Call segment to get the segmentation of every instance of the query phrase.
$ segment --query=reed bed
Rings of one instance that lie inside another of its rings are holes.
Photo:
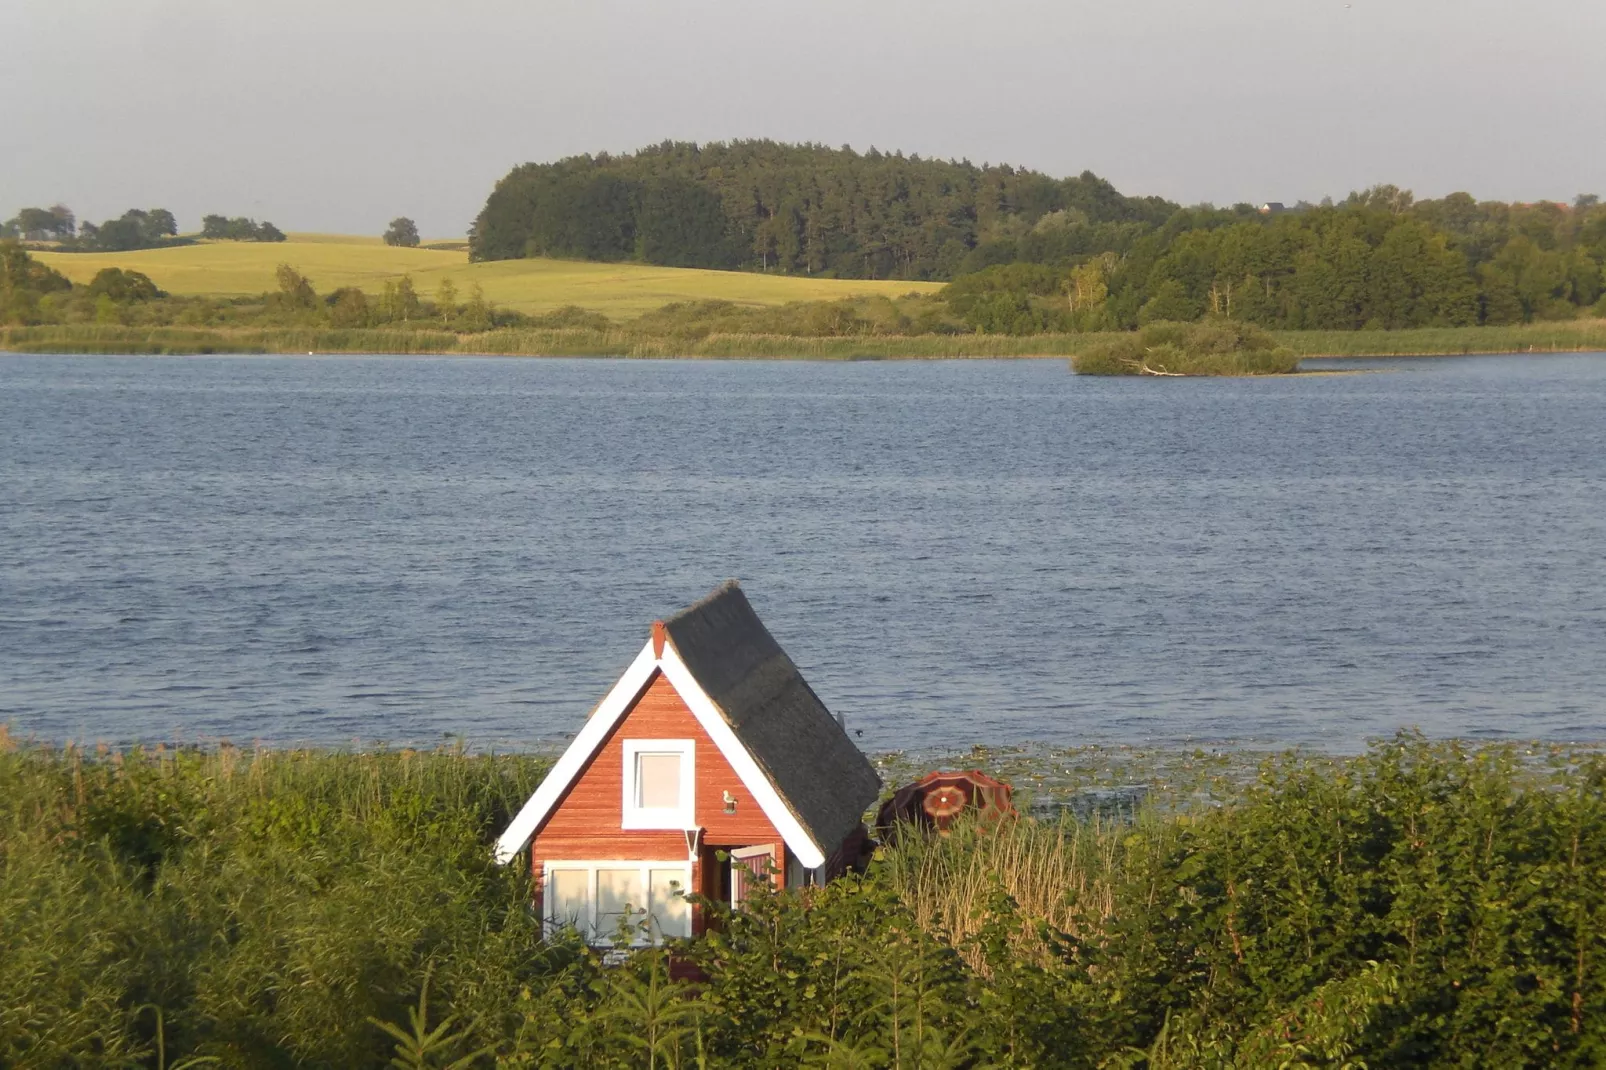
[[[136,327],[90,324],[0,328],[0,350],[34,353],[128,355],[283,354],[332,353],[432,354],[454,352],[460,336],[447,331],[375,329],[267,328],[230,329],[178,327]]]
[[[996,896],[1002,891],[1024,915],[1079,939],[1096,940],[1116,908],[1116,893],[1131,823],[1095,814],[1085,821],[1067,816],[1049,823],[1020,817],[993,823],[961,822],[945,836],[929,838],[906,829],[896,835],[883,854],[887,878],[924,928],[942,934],[979,972],[986,972],[985,952],[976,941],[996,910]],[[1054,952],[1036,927],[1019,931],[1016,950],[1034,960],[1046,963]]]
[[[1308,357],[1450,355],[1585,352],[1606,352],[1606,319],[1582,319],[1501,326],[1422,328],[1398,330],[1312,331],[1273,331],[1278,341],[1300,355]]]
[[[968,334],[909,335],[872,333],[838,336],[737,333],[673,336],[642,333],[623,323],[607,330],[579,328],[504,328],[466,335],[438,329],[368,328],[364,329],[133,327],[89,324],[0,328],[0,351],[39,353],[150,354],[267,354],[340,353],[587,357],[860,360],[1030,358],[1073,357],[1130,336],[1119,332],[1026,335]],[[1582,320],[1510,326],[1341,331],[1275,331],[1270,337],[1298,357],[1369,357],[1606,351],[1606,320]]]

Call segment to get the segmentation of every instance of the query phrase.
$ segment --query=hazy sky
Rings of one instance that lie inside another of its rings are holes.
[[[385,0],[0,0],[0,219],[22,206],[62,201],[95,222],[131,207],[169,207],[189,230],[209,211],[268,219],[285,229],[378,233],[393,215],[413,216],[427,236],[462,235],[497,178],[517,163],[597,150],[622,151],[660,140],[775,137],[1029,166],[1058,176],[1092,169],[1129,193],[1156,193],[1185,203],[1314,199],[1388,181],[1429,197],[1464,188],[1485,199],[1561,199],[1606,190],[1606,11],[1603,0],[990,0]]]

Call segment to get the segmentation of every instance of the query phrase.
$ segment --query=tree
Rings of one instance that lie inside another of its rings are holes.
[[[149,277],[138,271],[127,271],[110,266],[98,272],[87,288],[90,295],[98,298],[104,296],[117,303],[150,301],[165,296]]]
[[[147,221],[145,212],[138,210],[130,210],[121,218],[104,222],[96,229],[90,242],[94,248],[109,251],[124,251],[138,249],[147,245],[146,234]]]
[[[71,212],[67,213],[65,220],[50,209],[34,208],[25,208],[20,210],[14,222],[17,230],[25,240],[35,241],[58,240],[72,235]]]
[[[15,241],[0,242],[0,323],[30,324],[38,321],[41,298],[48,294],[71,289],[71,283],[62,275],[34,259]]]
[[[1067,297],[1073,324],[1078,330],[1092,330],[1105,326],[1105,306],[1108,296],[1108,277],[1116,266],[1117,258],[1114,253],[1105,253],[1088,261],[1074,269],[1066,283]]]
[[[316,294],[309,280],[289,264],[280,264],[275,271],[280,291],[273,296],[278,307],[285,309],[306,310],[317,306]]]
[[[165,236],[175,236],[178,232],[176,220],[172,213],[165,209],[158,208],[151,210],[147,213],[147,223],[148,233],[152,238],[157,240]]]
[[[404,275],[399,281],[385,283],[381,311],[384,318],[389,321],[399,320],[406,323],[419,316],[421,305],[411,275]]]
[[[1202,311],[1198,304],[1191,300],[1183,286],[1174,279],[1166,279],[1154,288],[1152,295],[1143,305],[1139,313],[1140,324],[1164,321],[1190,321],[1198,318]]]
[[[64,240],[74,236],[76,220],[73,212],[65,204],[57,203],[48,210],[55,220],[55,232],[58,238]]]
[[[420,239],[416,224],[409,217],[398,217],[393,219],[382,237],[386,245],[413,248],[419,245]]]
[[[443,277],[435,292],[435,302],[443,324],[449,325],[457,312],[457,293],[456,288],[449,277]]]
[[[231,218],[215,214],[203,215],[201,236],[206,239],[243,241],[284,242],[287,236],[270,222],[265,221],[259,224],[254,220],[244,217]]]
[[[343,328],[359,328],[368,326],[370,322],[370,310],[367,298],[363,291],[354,287],[343,287],[330,294],[327,299],[330,310],[330,321],[333,326]]]
[[[477,282],[472,285],[468,299],[458,317],[457,326],[461,331],[472,332],[488,330],[493,325],[493,315],[492,310],[484,295],[482,287]]]

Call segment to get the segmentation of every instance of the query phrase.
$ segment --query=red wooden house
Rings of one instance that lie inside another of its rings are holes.
[[[824,883],[854,864],[867,841],[861,817],[880,792],[880,779],[756,615],[740,588],[732,581],[691,607],[652,626],[652,636],[500,838],[497,858],[506,864],[528,845],[538,907],[550,930],[571,924],[597,942],[608,942],[625,921],[639,943],[701,933],[703,920],[681,896],[689,892],[738,905],[755,873],[787,888]]]

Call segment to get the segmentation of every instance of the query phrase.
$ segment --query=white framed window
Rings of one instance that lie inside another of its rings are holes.
[[[548,861],[543,868],[543,911],[546,930],[549,934],[571,926],[592,944],[614,946],[623,924],[631,945],[659,944],[666,938],[691,936],[691,908],[684,896],[690,892],[691,864],[685,861]]]
[[[623,745],[623,790],[622,829],[669,829],[682,830],[694,827],[695,745],[691,739],[640,739],[625,741]]]

